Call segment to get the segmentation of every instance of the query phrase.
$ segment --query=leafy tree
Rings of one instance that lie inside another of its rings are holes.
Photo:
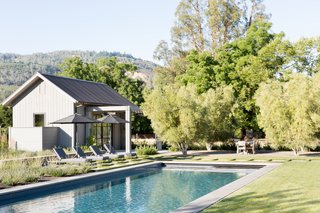
[[[176,20],[174,25],[171,30],[171,38],[173,46],[171,51],[167,42],[161,41],[156,49],[155,59],[168,61],[168,57],[179,56],[179,57],[184,56],[188,51],[193,50],[198,52],[202,52],[206,50],[210,52],[214,55],[217,48],[221,48],[226,44],[245,34],[248,28],[254,23],[261,21],[268,21],[268,16],[264,10],[263,0],[181,0],[175,12]]]
[[[202,94],[201,106],[203,109],[201,130],[199,131],[201,134],[203,142],[206,143],[207,148],[211,149],[212,143],[219,141],[225,141],[232,137],[234,128],[232,124],[232,111],[234,100],[232,88],[230,87],[220,87],[216,89],[209,89],[207,92]]]
[[[161,88],[157,87],[146,95],[146,102],[142,105],[144,113],[151,119],[153,128],[156,134],[172,145],[177,147],[181,151],[183,155],[187,155],[187,148],[195,142],[211,142],[217,140],[222,140],[225,138],[226,132],[230,131],[230,122],[228,122],[229,115],[231,111],[232,101],[232,93],[230,89],[209,90],[208,92],[201,95],[198,94],[194,85],[189,85],[185,87],[180,87],[177,85],[169,85]]]
[[[12,126],[12,108],[10,107],[6,107],[2,105],[0,105],[0,127],[3,128],[7,128],[11,126]]]
[[[98,59],[96,63],[90,63],[84,62],[81,58],[77,57],[73,57],[64,60],[66,61],[59,66],[62,71],[59,75],[69,77],[85,80],[104,83],[116,90],[122,95],[135,104],[139,106],[144,102],[143,94],[142,94],[144,87],[144,83],[137,79],[133,79],[129,77],[129,73],[136,71],[137,67],[132,64],[119,62],[116,57]],[[150,121],[146,117],[142,116],[134,115],[132,122],[133,133],[148,133],[152,132]]]
[[[215,50],[216,48],[220,48],[229,41],[241,35],[243,29],[241,29],[241,21],[244,12],[244,8],[241,8],[241,1],[231,0],[208,0],[208,8],[206,12],[208,19],[209,28],[211,37],[211,42],[212,50]]]
[[[259,124],[265,132],[267,137],[276,148],[282,146],[290,148],[297,154],[299,150],[302,150],[307,147],[314,147],[319,144],[317,137],[319,137],[320,105],[319,101],[320,95],[320,88],[318,84],[320,77],[318,73],[316,77],[312,79],[301,74],[292,74],[288,82],[272,81],[268,83],[262,83],[255,96],[256,100],[256,103],[260,110],[259,119]]]
[[[313,75],[319,71],[320,67],[320,38],[303,38],[299,40],[294,44],[294,54],[292,54],[290,68],[297,72],[304,73],[305,73],[309,75]]]
[[[101,81],[101,73],[97,72],[97,68],[94,64],[85,62],[79,57],[74,57],[70,58],[66,58],[63,63],[59,65],[59,67],[62,71],[59,75],[67,77],[70,77],[85,80],[99,82]]]
[[[177,147],[181,151],[183,155],[187,155],[187,148],[196,141],[198,141],[199,134],[197,134],[199,122],[201,118],[201,112],[198,107],[198,97],[194,88],[190,87],[183,87],[179,88],[174,85],[170,85],[163,88],[156,88],[145,96],[146,102],[142,104],[143,112],[152,122],[152,126],[156,134],[172,145]]]
[[[175,80],[179,82],[183,85],[191,84],[195,84],[199,94],[206,92],[211,88],[213,89],[224,86],[232,86],[236,100],[233,109],[233,114],[236,125],[244,134],[246,129],[252,129],[256,131],[260,129],[257,123],[256,118],[257,111],[253,97],[260,83],[284,74],[284,66],[289,63],[294,52],[293,46],[288,42],[283,40],[283,34],[273,34],[269,32],[271,24],[263,22],[256,22],[249,28],[245,37],[239,38],[230,43],[226,44],[223,48],[217,50],[214,57],[211,53],[205,51],[200,53],[196,51],[191,51],[182,61],[185,65],[185,71],[175,77]]]
[[[7,131],[8,127],[12,126],[12,108],[10,107],[6,107],[2,105],[0,105],[0,151],[1,149],[2,148],[7,147]]]
[[[174,26],[171,30],[172,34],[172,39],[175,44],[175,49],[178,51],[183,50],[183,47],[194,49],[198,51],[202,51],[205,49],[204,26],[204,2],[201,0],[181,0],[176,10],[175,14],[177,19]]]

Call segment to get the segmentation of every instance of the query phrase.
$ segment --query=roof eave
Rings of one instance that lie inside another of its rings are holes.
[[[84,106],[92,107],[107,106],[124,106],[122,105],[117,104],[103,103],[91,103],[78,101],[77,103]],[[134,104],[131,104],[127,106],[130,106],[131,111],[135,112],[136,113],[141,113],[140,107]]]
[[[36,73],[28,80],[23,84],[13,93],[4,100],[1,104],[4,106],[11,106],[13,101],[26,90],[29,86],[30,85],[35,82],[39,79],[41,78],[39,73]]]
[[[44,81],[48,82],[52,85],[59,89],[60,90],[65,94],[71,98],[72,98],[74,102],[76,101],[73,97],[69,96],[66,92],[62,90],[54,84],[51,82],[40,73],[38,72],[35,74],[28,80],[23,84],[13,93],[8,97],[1,103],[4,106],[12,106],[12,104],[16,98],[17,98],[25,91],[35,82],[39,79],[43,80]]]

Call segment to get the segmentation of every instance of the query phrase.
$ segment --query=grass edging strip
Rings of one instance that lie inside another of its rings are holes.
[[[281,163],[265,163],[263,168],[257,170],[243,177],[224,186],[193,201],[171,212],[174,213],[191,213],[200,212],[223,199],[223,198],[236,191],[257,179],[271,171],[281,165]],[[233,163],[231,164],[247,165],[251,165],[248,163]],[[230,164],[232,163],[228,163],[226,164]]]

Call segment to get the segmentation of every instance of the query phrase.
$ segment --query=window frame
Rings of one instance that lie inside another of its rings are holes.
[[[33,127],[45,127],[46,115],[46,113],[33,113]],[[43,125],[41,126],[36,126],[36,119],[35,119],[37,115],[43,115]]]

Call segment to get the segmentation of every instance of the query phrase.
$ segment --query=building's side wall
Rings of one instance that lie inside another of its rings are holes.
[[[86,136],[86,124],[77,124],[78,144],[78,145],[82,146],[80,145],[85,145],[86,143],[86,138],[90,136]],[[81,115],[86,116],[85,109],[85,107],[81,106],[80,106],[76,108],[76,113],[80,114]]]
[[[57,146],[58,139],[59,133],[58,135],[59,131],[60,128],[56,127],[44,127],[43,130],[43,149],[51,149]]]
[[[55,126],[60,127],[58,138],[58,146],[71,146],[72,144],[74,128],[72,124],[68,124],[52,125],[50,123],[70,115],[74,113],[74,106],[73,99],[67,95],[62,91],[50,83],[45,81],[40,80],[35,83],[33,87],[20,96],[13,104],[13,127],[34,127],[34,114],[45,114],[45,126]]]
[[[39,151],[43,150],[42,141],[43,135],[42,127],[30,128],[16,128],[12,127],[14,128],[9,128],[9,137],[10,135],[9,147],[13,149],[28,151]]]

